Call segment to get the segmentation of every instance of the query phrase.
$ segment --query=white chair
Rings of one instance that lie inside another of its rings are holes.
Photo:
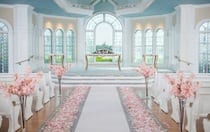
[[[27,96],[26,100],[25,113],[25,120],[27,120],[33,115],[32,111],[32,107],[33,97],[32,95],[28,96]]]
[[[170,99],[171,95],[170,93],[170,89],[171,87],[167,81],[164,77],[164,74],[162,74],[161,78],[158,80],[160,81],[158,89],[159,89],[159,96],[157,98],[158,101],[161,109],[162,110],[166,113],[168,113],[168,103]]]
[[[210,93],[204,92],[206,93],[198,93],[197,97],[196,97],[193,105],[191,118],[191,122],[190,122],[192,127],[190,128],[190,132],[196,132],[196,120],[200,118],[198,117],[205,117],[209,114],[207,113],[210,113],[210,109],[209,105],[206,105],[209,103],[210,97]]]
[[[50,91],[50,95],[48,96],[53,97],[55,96],[55,85],[52,81],[52,75],[50,70],[46,75],[45,73],[46,77],[46,83],[48,87],[49,85],[49,91],[50,89],[49,93]]]
[[[0,127],[1,129],[2,121],[2,116],[0,116]]]
[[[38,111],[43,108],[43,92],[39,86],[41,85],[37,84],[35,90],[34,98],[35,102],[35,111]]]
[[[18,104],[19,104],[19,100],[17,96],[13,95],[9,96],[5,96],[2,90],[0,93],[0,116],[4,116],[9,119],[9,125],[8,132],[15,132],[18,128],[19,130],[20,126],[18,122],[18,118],[20,111],[20,105],[15,105],[15,107],[12,102],[13,101],[17,102],[15,103]]]
[[[185,128],[186,130],[191,131],[192,125],[192,115],[193,103],[195,99],[196,98],[192,97],[188,99],[187,98],[186,107],[186,116],[187,122]]]
[[[178,123],[180,122],[179,113],[180,109],[179,111],[179,99],[177,97],[173,96],[171,96],[171,100],[172,112],[171,116],[174,121]]]
[[[44,76],[43,77],[40,81],[39,84],[40,90],[41,88],[44,93],[42,94],[44,94],[43,101],[44,104],[48,102],[49,100],[49,86],[46,85],[46,80]]]

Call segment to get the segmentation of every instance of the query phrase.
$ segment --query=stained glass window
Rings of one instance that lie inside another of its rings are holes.
[[[199,41],[199,72],[202,73],[210,73],[210,21],[208,21],[204,23],[200,26],[199,33],[199,38],[200,36]]]
[[[0,73],[7,73],[8,71],[8,27],[2,22],[0,22]]]
[[[52,54],[53,50],[52,52],[52,31],[50,29],[46,29],[44,33],[44,63],[49,63],[49,55]]]
[[[133,58],[134,56],[133,61],[135,63],[140,63],[142,60],[142,32],[139,30],[138,29],[135,33],[135,41],[134,39],[135,43],[134,41],[133,52]]]
[[[64,43],[63,39],[64,39],[63,31],[60,29],[59,28],[56,32],[56,53],[57,55],[62,55],[64,54]],[[60,58],[59,57],[59,56],[58,57],[57,59],[56,57],[56,63],[62,63]]]
[[[68,30],[67,32],[67,36],[66,51],[66,62],[69,63],[75,62],[75,36],[73,30]]]
[[[164,62],[164,33],[163,29],[159,29],[158,31],[157,29],[156,36],[156,53],[158,56],[158,62],[156,63],[161,64],[165,63]]]

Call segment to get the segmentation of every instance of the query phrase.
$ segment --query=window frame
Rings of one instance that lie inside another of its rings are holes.
[[[85,52],[86,54],[90,54],[94,52],[96,49],[96,36],[95,34],[97,26],[104,22],[108,24],[112,27],[113,31],[112,49],[114,53],[121,54],[122,56],[123,44],[123,29],[122,24],[118,18],[111,14],[107,13],[99,13],[101,14],[97,14],[89,19],[87,22],[85,32]],[[115,38],[117,38],[116,33],[120,33],[121,35],[121,39],[119,40]],[[108,20],[109,17],[114,18],[112,23]],[[97,21],[94,19],[98,17],[102,17],[100,18],[102,19]],[[115,43],[116,41],[120,43],[121,44],[117,45]],[[95,63],[95,59],[93,59],[92,62]],[[115,25],[115,27],[113,24],[118,24],[118,26]],[[92,37],[91,35],[92,33]],[[92,24],[94,25],[91,25]]]

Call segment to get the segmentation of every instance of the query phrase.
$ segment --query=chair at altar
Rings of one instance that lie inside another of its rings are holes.
[[[62,54],[53,54],[49,55],[49,61],[51,65],[58,64],[62,64],[60,65],[64,66],[64,55]]]
[[[157,69],[157,67],[158,55],[150,54],[144,54],[142,55],[143,61],[145,64],[155,66],[153,67]]]

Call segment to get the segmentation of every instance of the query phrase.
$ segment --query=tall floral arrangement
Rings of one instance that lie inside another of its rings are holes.
[[[49,69],[57,76],[59,85],[59,94],[61,97],[61,79],[64,74],[69,70],[71,65],[69,64],[65,65],[67,66],[57,65],[49,65]]]
[[[144,75],[145,80],[146,90],[146,97],[148,97],[148,81],[149,77],[153,76],[155,74],[156,70],[153,66],[147,65],[143,63],[144,64],[140,64],[137,68],[136,71],[139,72],[143,77]]]
[[[183,72],[181,71],[177,71],[176,76],[165,75],[166,78],[171,86],[171,90],[170,90],[172,94],[179,98],[185,99],[191,97],[193,97],[198,89],[201,85],[199,81],[194,81],[195,76],[196,75],[192,74],[188,76],[185,76]]]
[[[153,66],[148,65],[144,64],[140,64],[137,68],[137,71],[146,78],[148,78],[155,74],[156,70]]]
[[[43,73],[41,72],[36,73],[32,75],[30,74],[31,72],[31,68],[29,67],[25,69],[25,74],[21,75],[17,74],[14,75],[14,82],[10,84],[6,84],[0,83],[0,87],[4,89],[5,90],[7,94],[11,94],[16,95],[19,97],[21,108],[21,120],[22,126],[21,124],[22,130],[23,131],[25,131],[25,113],[26,97],[32,94],[35,90],[35,86],[39,81],[43,75]]]
[[[195,96],[196,92],[200,87],[201,85],[199,81],[194,81],[195,76],[196,75],[192,74],[188,76],[185,76],[183,72],[178,70],[175,76],[165,75],[166,79],[169,83],[171,85],[171,89],[170,91],[174,96],[178,97],[179,101],[179,106],[180,118],[179,129],[180,127],[180,132],[182,132],[184,131],[185,113],[185,108],[186,100],[187,98]]]
[[[29,74],[31,73],[31,70],[29,66],[25,71],[25,74],[22,76],[18,74],[15,74],[14,77],[14,82],[11,84],[5,85],[5,89],[7,93],[12,94],[14,94],[18,96],[27,96],[31,94],[35,91],[35,85],[39,82],[40,78],[44,75],[43,74],[42,72],[35,73],[34,75]]]
[[[57,77],[61,77],[69,70],[71,65],[69,64],[65,65],[67,66],[57,65],[49,65],[49,68]]]

